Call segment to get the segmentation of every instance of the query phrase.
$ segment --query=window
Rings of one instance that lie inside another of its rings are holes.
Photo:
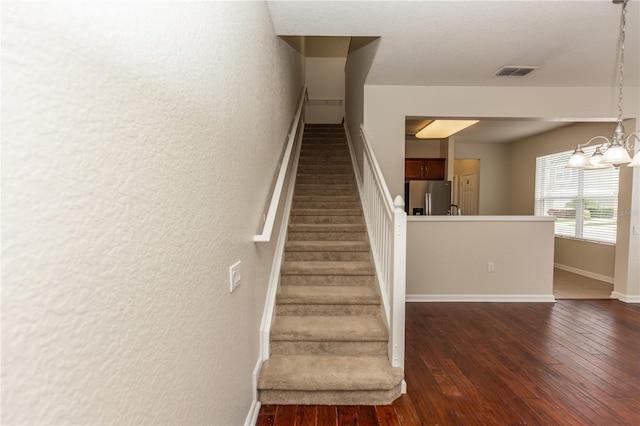
[[[616,240],[619,173],[618,168],[588,170],[568,168],[564,168],[573,151],[565,152],[537,157],[536,162],[535,205],[535,215],[555,216],[555,235],[614,244]],[[592,155],[596,147],[584,147],[586,156]]]

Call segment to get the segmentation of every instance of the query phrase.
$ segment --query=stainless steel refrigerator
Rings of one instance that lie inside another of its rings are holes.
[[[448,215],[451,202],[451,181],[421,180],[412,180],[405,182],[405,194],[408,206],[407,213],[410,215]]]

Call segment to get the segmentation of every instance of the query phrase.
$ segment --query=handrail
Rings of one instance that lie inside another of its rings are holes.
[[[287,171],[291,155],[298,131],[299,124],[304,103],[307,96],[306,86],[302,92],[292,126],[288,135],[288,140],[285,152],[281,163],[279,173],[274,188],[269,207],[265,220],[262,233],[254,235],[254,242],[270,242],[274,225]]]
[[[363,176],[360,189],[363,208],[366,223],[386,320],[389,328],[389,357],[393,366],[404,368],[404,355],[406,268],[406,244],[407,216],[404,210],[404,199],[399,194],[393,201],[362,124],[360,128],[363,145]]]

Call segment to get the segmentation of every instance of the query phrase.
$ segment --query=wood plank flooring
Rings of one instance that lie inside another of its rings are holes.
[[[555,303],[407,303],[405,369],[408,392],[390,406],[262,406],[257,425],[411,425],[640,425],[640,306],[612,300],[561,300]]]

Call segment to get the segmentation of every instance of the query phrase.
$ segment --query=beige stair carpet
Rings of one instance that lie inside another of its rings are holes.
[[[304,134],[285,251],[275,317],[270,336],[270,359],[263,364],[258,381],[259,399],[262,404],[312,404],[373,405],[388,404],[400,396],[403,373],[401,369],[392,367],[387,357],[388,331],[382,320],[380,298],[374,286],[375,269],[370,257],[370,248],[344,131],[342,125],[306,125]]]

